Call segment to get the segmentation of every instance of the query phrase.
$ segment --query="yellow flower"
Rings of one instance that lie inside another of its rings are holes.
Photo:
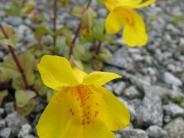
[[[127,45],[128,44],[131,47],[139,46],[143,46],[147,44],[148,39],[146,31],[144,22],[141,16],[136,13],[136,11],[134,11],[134,9],[141,8],[149,5],[155,2],[157,0],[104,0],[104,2],[107,8],[110,12],[106,19],[105,26],[107,33],[111,34],[119,32],[119,31],[124,25],[124,30],[122,35],[123,39]]]
[[[113,73],[105,72],[94,72],[87,74],[76,68],[72,68],[68,61],[62,57],[45,55],[41,60],[38,66],[39,71],[42,79],[45,85],[55,90],[55,92],[53,96],[45,110],[41,116],[37,126],[37,131],[40,138],[115,138],[112,132],[120,129],[125,127],[129,124],[130,118],[129,113],[127,109],[112,93],[101,86],[109,81],[121,77],[118,75]]]

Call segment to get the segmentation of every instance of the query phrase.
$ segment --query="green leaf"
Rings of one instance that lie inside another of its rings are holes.
[[[103,40],[104,40],[104,20],[102,19],[98,19],[98,21],[97,19],[93,28],[93,36],[98,39]]]
[[[25,4],[23,10],[22,11],[23,15],[28,16],[36,7],[36,3],[35,5],[34,1],[29,1],[29,2]]]
[[[0,91],[0,106],[2,103],[4,98],[8,95],[8,91],[6,90],[2,91]]]
[[[7,56],[7,58],[6,56],[3,62],[4,63],[0,63],[0,80],[1,82],[11,80],[9,79],[17,78],[19,75],[19,73],[18,73],[16,68],[13,62],[11,57],[9,56]]]
[[[11,46],[12,47],[16,46],[17,42],[17,37],[16,36],[12,36],[14,37],[10,37],[9,39],[2,38],[4,39],[0,39],[0,45]]]
[[[86,36],[91,35],[92,29],[94,22],[94,18],[96,15],[95,11],[91,8],[88,8],[83,14],[81,18],[82,27],[81,30],[81,34],[85,36],[86,34]]]
[[[35,92],[34,92],[30,90],[18,90],[15,92],[16,104],[18,107],[23,107],[27,104],[28,104],[29,101],[36,96]]]
[[[49,90],[51,91],[47,91],[46,95],[47,97],[47,101],[50,101],[53,95],[53,91]]]
[[[28,81],[29,85],[32,85],[34,82],[35,77],[34,76],[34,71],[36,67],[37,62],[36,61],[34,55],[29,51],[27,51],[19,55],[19,59],[22,67],[24,71]]]
[[[23,83],[20,72],[19,71],[11,55],[9,55],[4,59],[3,63],[0,63],[0,81],[3,81],[12,79],[13,81],[13,87],[16,89],[21,89],[23,87]],[[29,84],[30,85],[32,85],[34,82],[35,77],[34,75],[34,71],[36,67],[37,62],[36,61],[34,55],[29,51],[25,51],[27,52],[21,53],[18,56],[17,54],[20,63],[23,69]]]
[[[105,48],[101,48],[101,53],[100,51],[99,58],[103,61],[108,61],[112,59],[112,55],[110,51],[108,50],[110,49]]]
[[[50,33],[49,29],[45,26],[43,25],[40,25],[36,26],[35,30],[34,35],[36,39],[41,39],[41,37],[45,35]]]
[[[66,7],[68,4],[68,0],[59,0],[62,6]]]
[[[22,116],[26,116],[30,114],[33,110],[37,104],[36,100],[32,99],[24,106],[22,107],[17,107],[16,109]]]
[[[72,15],[77,17],[81,17],[83,13],[82,14],[83,8],[81,7],[74,7],[72,11]]]
[[[5,11],[7,15],[12,16],[21,16],[22,6],[22,4],[17,2],[16,0],[12,0],[12,4],[11,4],[10,8],[6,9]]]
[[[76,60],[77,59],[82,61],[86,61],[87,62],[91,59],[92,55],[91,51],[88,50],[90,49],[88,49],[82,45],[79,45],[79,44],[75,46],[75,52],[74,50],[73,54]]]

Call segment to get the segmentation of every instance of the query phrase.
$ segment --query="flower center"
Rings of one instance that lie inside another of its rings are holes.
[[[73,89],[69,92],[71,92],[71,95],[75,101],[76,105],[74,105],[75,107],[69,109],[69,111],[70,115],[74,117],[76,115],[74,114],[78,114],[76,116],[79,120],[82,125],[84,125],[84,126],[89,124],[97,118],[99,114],[99,104],[97,100],[98,98],[98,94],[91,90],[89,86],[84,85],[80,85],[74,88],[70,88]]]

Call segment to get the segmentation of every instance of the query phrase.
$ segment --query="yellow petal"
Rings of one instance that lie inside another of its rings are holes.
[[[76,92],[74,88],[65,88],[61,89],[56,93],[54,95],[50,101],[48,105],[42,114],[38,123],[37,128],[38,136],[41,138],[81,138],[82,132],[81,113],[82,111],[80,107],[80,103],[75,95],[77,91]],[[75,131],[75,136],[74,134]]]
[[[103,85],[108,82],[114,79],[122,77],[119,75],[114,73],[106,72],[102,72],[96,71],[94,72],[93,72],[84,77],[83,82],[83,84],[87,84],[100,86]]]
[[[104,0],[104,3],[107,9],[111,11],[112,10],[118,6],[120,4],[122,0]]]
[[[73,70],[74,74],[78,80],[78,82],[82,83],[83,79],[87,74],[88,73],[83,72],[83,71],[76,67],[74,67]]]
[[[59,87],[66,86],[73,86],[78,84],[79,83],[75,77],[75,76],[71,67],[70,63],[63,57],[47,55],[46,55],[44,56],[43,56],[39,64],[38,65],[38,69],[41,75],[41,77],[45,85],[53,89],[58,89]]]
[[[118,100],[111,92],[106,89],[102,87],[93,87],[92,90],[95,91],[100,94],[103,98],[103,100],[99,103],[102,104],[103,104],[103,108],[101,110],[100,119],[107,125],[109,129],[115,131],[123,128],[130,124],[130,115],[128,110],[123,103]]]
[[[50,102],[42,114],[39,121],[37,125],[37,132],[39,137],[42,138],[55,138],[62,134],[64,128],[70,118],[69,117],[66,113],[65,110],[65,106],[64,99],[63,94],[64,96],[64,91],[61,93],[55,93],[55,94],[50,101]],[[61,101],[57,100],[59,99],[58,96],[61,96]]]
[[[107,126],[106,126],[104,122],[97,120],[96,121],[85,127],[84,128],[84,132],[83,130],[84,134],[84,137],[82,138],[115,138],[115,135],[110,131],[112,130],[109,130]]]
[[[37,128],[38,136],[41,138],[114,138],[114,135],[106,125],[106,124],[99,120],[98,121],[99,115],[95,113],[98,112],[96,111],[101,112],[99,109],[101,104],[97,105],[96,105],[101,97],[98,97],[98,94],[92,92],[88,87],[83,85],[84,86],[79,86],[71,88],[64,88],[56,93],[54,95],[50,101],[50,102],[43,113],[42,114],[38,123]]]
[[[141,8],[151,5],[149,4],[153,4],[156,0],[104,0],[104,3],[108,10],[111,11],[118,7],[125,6],[123,7],[136,8]]]
[[[83,135],[84,135],[83,132],[83,126],[79,124],[77,124],[79,123],[75,121],[77,120],[70,119],[66,125],[64,129],[63,127],[63,133],[62,134],[57,136],[57,138],[84,138]],[[52,138],[54,137],[49,137]]]
[[[142,8],[150,5],[156,2],[156,0],[142,0],[138,3],[140,4],[135,5],[134,8]]]
[[[120,32],[120,30],[123,26],[123,22],[121,16],[121,15],[115,13],[117,12],[111,11],[107,17],[105,21],[105,26],[106,32],[110,34],[117,33],[119,30]]]
[[[142,46],[146,45],[146,44],[148,40],[148,39],[146,31],[144,22],[141,16],[140,16],[134,11],[130,9],[122,7],[119,7],[116,11],[117,13],[122,14],[124,15],[125,25],[123,33],[123,39],[128,46],[133,47],[138,46]]]

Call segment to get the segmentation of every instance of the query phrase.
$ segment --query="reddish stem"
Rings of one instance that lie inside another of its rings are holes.
[[[53,34],[54,32],[53,37],[53,46],[56,47],[57,41],[57,36],[55,34],[57,27],[57,13],[58,9],[57,4],[57,0],[54,0],[53,11]]]
[[[29,89],[29,87],[28,82],[23,69],[15,53],[13,48],[12,47],[8,45],[8,48],[16,65],[19,72],[22,78],[24,85],[25,89]],[[9,39],[9,37],[2,25],[0,23],[0,28],[3,34],[6,39]]]
[[[80,22],[75,33],[72,41],[70,46],[69,53],[69,58],[70,60],[73,53],[73,50],[75,46],[76,41],[79,35],[80,31],[82,27],[82,23]],[[88,9],[91,4],[92,0],[89,0],[87,4],[83,9],[83,12],[81,13],[83,13]]]

